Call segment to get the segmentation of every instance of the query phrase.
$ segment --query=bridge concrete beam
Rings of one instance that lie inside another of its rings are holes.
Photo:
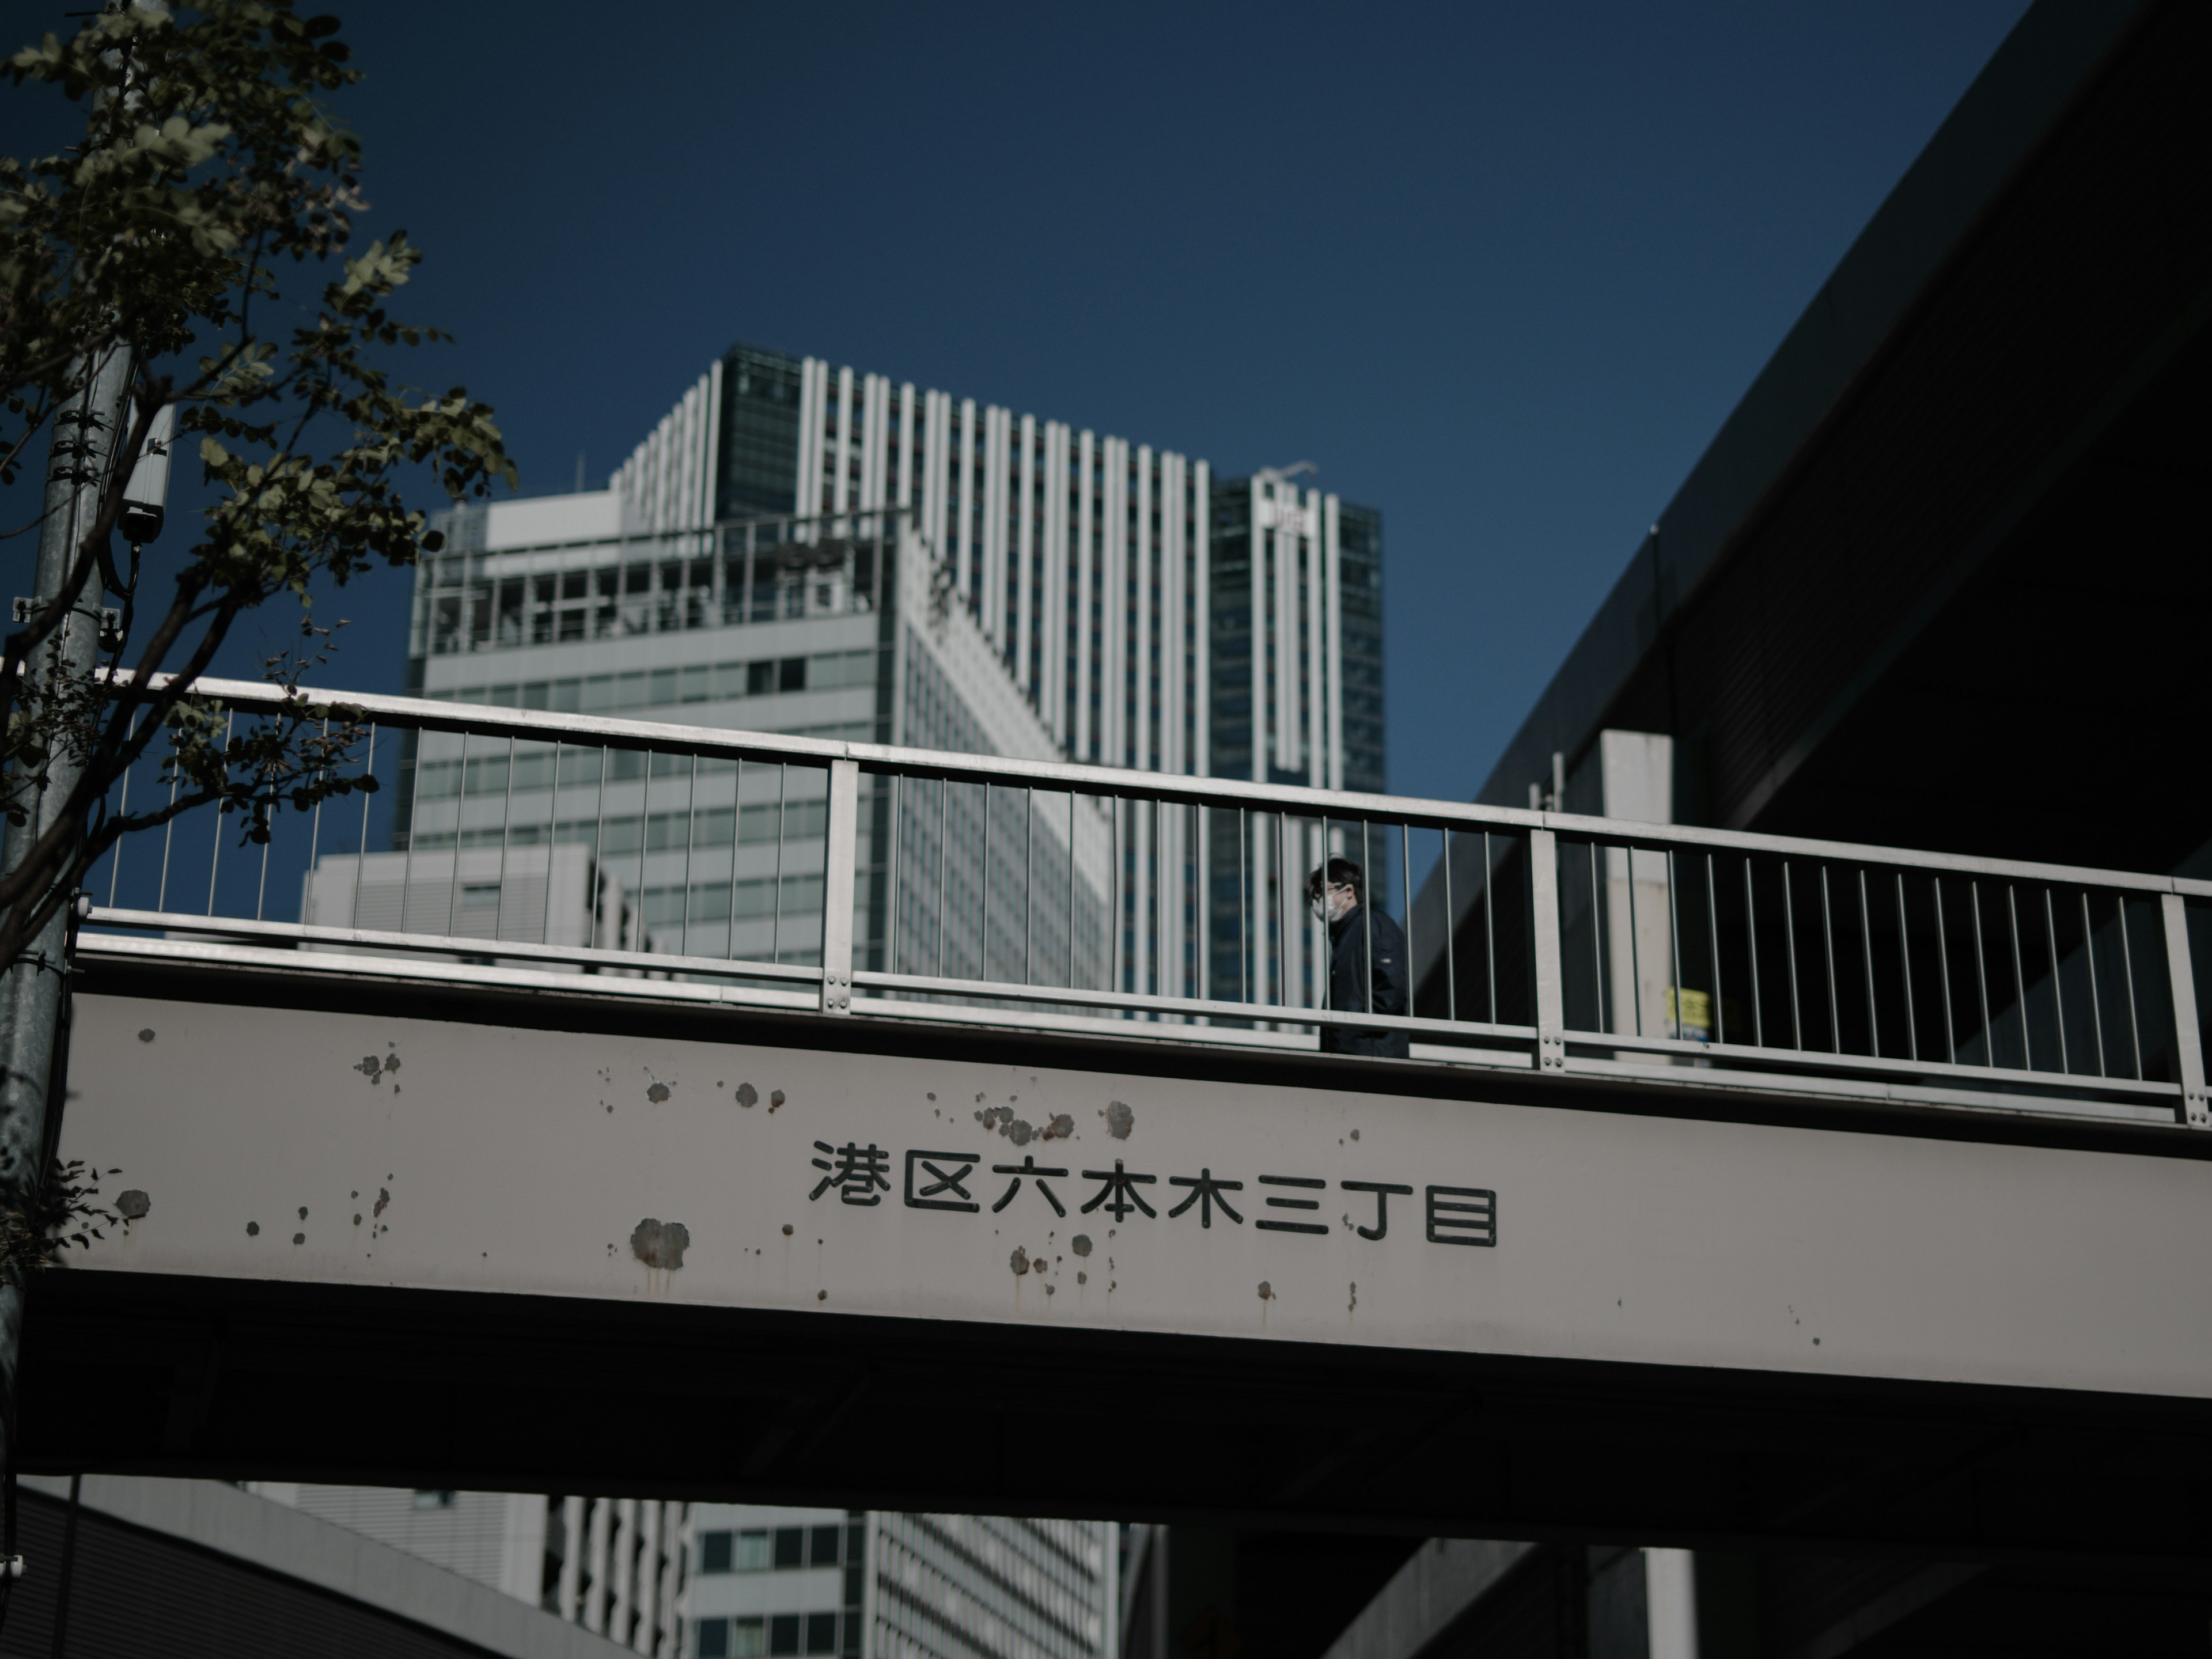
[[[1890,1117],[1808,1113],[1529,1075],[1514,1089],[1413,1066],[1236,1060],[1241,1076],[1146,1042],[1044,1045],[1009,1032],[886,1030],[879,1021],[692,1014],[672,1024],[589,996],[405,1005],[394,990],[143,970],[96,978],[79,1003],[64,1152],[121,1171],[105,1196],[133,1218],[39,1289],[23,1407],[27,1454],[41,1468],[580,1490],[1412,1531],[1434,1535],[2185,1553],[2209,1542],[2198,1493],[2212,1468],[2212,1318],[2191,1254],[2212,1169],[2187,1131],[1981,1119],[1909,1135]]]

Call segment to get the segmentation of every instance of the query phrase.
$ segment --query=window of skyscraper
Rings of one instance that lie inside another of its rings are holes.
[[[732,1565],[732,1534],[727,1531],[710,1531],[701,1535],[700,1571],[703,1575],[731,1572]]]
[[[815,1567],[837,1565],[839,1561],[841,1525],[831,1524],[812,1528],[810,1539],[809,1565]]]
[[[778,1569],[796,1568],[804,1565],[805,1530],[799,1527],[778,1528],[775,1534],[774,1565]]]
[[[795,1656],[800,1652],[801,1617],[798,1613],[775,1615],[768,1621],[769,1653],[781,1659],[782,1656]]]
[[[806,1623],[806,1652],[810,1655],[829,1654],[836,1651],[837,1616],[833,1611],[808,1614]]]
[[[769,1534],[764,1529],[748,1529],[737,1534],[734,1570],[740,1571],[766,1571],[771,1566],[771,1545]]]

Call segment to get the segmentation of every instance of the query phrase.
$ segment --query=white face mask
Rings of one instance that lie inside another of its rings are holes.
[[[1356,906],[1357,901],[1353,889],[1347,884],[1330,884],[1310,901],[1311,909],[1317,919],[1332,922],[1341,918]]]

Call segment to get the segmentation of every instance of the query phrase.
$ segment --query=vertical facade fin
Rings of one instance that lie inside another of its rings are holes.
[[[1265,526],[1269,522],[1262,510],[1271,504],[1262,496],[1262,483],[1256,477],[1249,482],[1249,569],[1250,758],[1252,781],[1266,781],[1269,738],[1267,685],[1266,672],[1268,632],[1267,568],[1267,549],[1271,538]]]
[[[1149,446],[1139,445],[1136,451],[1133,550],[1133,575],[1134,623],[1132,669],[1134,730],[1132,734],[1133,764],[1149,770],[1155,763],[1155,715],[1152,666],[1155,635],[1154,619],[1153,453]]]
[[[1097,759],[1092,704],[1097,665],[1094,636],[1097,621],[1095,610],[1096,506],[1093,485],[1097,462],[1094,433],[1085,428],[1079,441],[1076,490],[1076,612],[1075,753],[1078,759]]]
[[[1018,471],[1015,483],[1019,495],[1016,514],[1018,531],[1015,550],[1015,581],[1017,598],[1015,676],[1017,684],[1036,702],[1032,670],[1034,634],[1037,495],[1036,489],[1036,422],[1033,415],[1022,416],[1018,430]]]
[[[1042,466],[1043,552],[1043,588],[1040,627],[1041,703],[1048,727],[1065,752],[1069,740],[1066,694],[1068,648],[1068,595],[1071,553],[1068,533],[1069,501],[1068,429],[1062,422],[1047,422]]]
[[[1102,568],[1101,756],[1106,764],[1122,767],[1130,763],[1127,735],[1129,669],[1127,651],[1129,602],[1127,580],[1128,456],[1127,441],[1109,436],[1104,442],[1102,513]]]
[[[915,453],[915,388],[913,383],[903,383],[899,389],[896,417],[896,460],[895,506],[903,508],[913,507],[913,470]]]
[[[1328,720],[1328,770],[1325,777],[1316,780],[1332,788],[1344,788],[1345,768],[1343,672],[1340,569],[1339,533],[1339,497],[1332,492],[1323,501],[1323,588],[1326,598],[1325,669]]]
[[[1273,607],[1273,725],[1276,736],[1273,764],[1287,773],[1297,766],[1297,661],[1301,642],[1297,602],[1301,513],[1298,490],[1295,485],[1277,484]]]
[[[1305,533],[1301,599],[1304,623],[1302,660],[1294,684],[1304,687],[1302,715],[1304,736],[1297,764],[1304,769],[1308,784],[1319,787],[1326,785],[1326,703],[1324,633],[1325,599],[1323,520],[1326,515],[1322,494],[1310,491],[1303,520]]]
[[[863,381],[860,507],[864,509],[879,508],[886,504],[885,480],[887,476],[889,411],[889,383],[882,377],[869,374]]]
[[[843,514],[852,505],[849,485],[854,440],[854,373],[848,365],[837,372],[837,411],[830,507],[831,513]]]
[[[956,577],[960,601],[972,608],[975,604],[972,533],[975,515],[974,485],[976,406],[973,399],[963,399],[959,405],[957,470],[955,478],[955,514]]]
[[[798,470],[795,495],[796,510],[800,516],[811,516],[821,511],[822,489],[822,429],[827,404],[823,387],[826,367],[820,360],[807,357],[802,364],[799,422]]]
[[[713,526],[720,518],[719,487],[724,378],[724,362],[719,358],[710,366],[707,389],[708,422],[699,494],[699,525]]]

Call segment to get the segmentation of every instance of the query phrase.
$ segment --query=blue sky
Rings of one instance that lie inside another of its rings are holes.
[[[530,494],[570,488],[580,452],[597,485],[720,349],[738,339],[820,356],[1207,458],[1220,473],[1310,458],[1324,486],[1385,513],[1391,787],[1425,796],[1470,796],[1673,490],[1837,260],[2020,15],[2022,0],[1899,3],[1011,7],[461,4],[382,0],[341,11],[366,82],[339,105],[368,147],[368,230],[404,226],[431,256],[398,309],[459,337],[419,365],[428,384],[462,382],[497,407]],[[383,572],[325,608],[351,619],[331,683],[398,688],[408,578]],[[69,25],[18,0],[13,34]],[[4,149],[39,143],[21,93]]]

